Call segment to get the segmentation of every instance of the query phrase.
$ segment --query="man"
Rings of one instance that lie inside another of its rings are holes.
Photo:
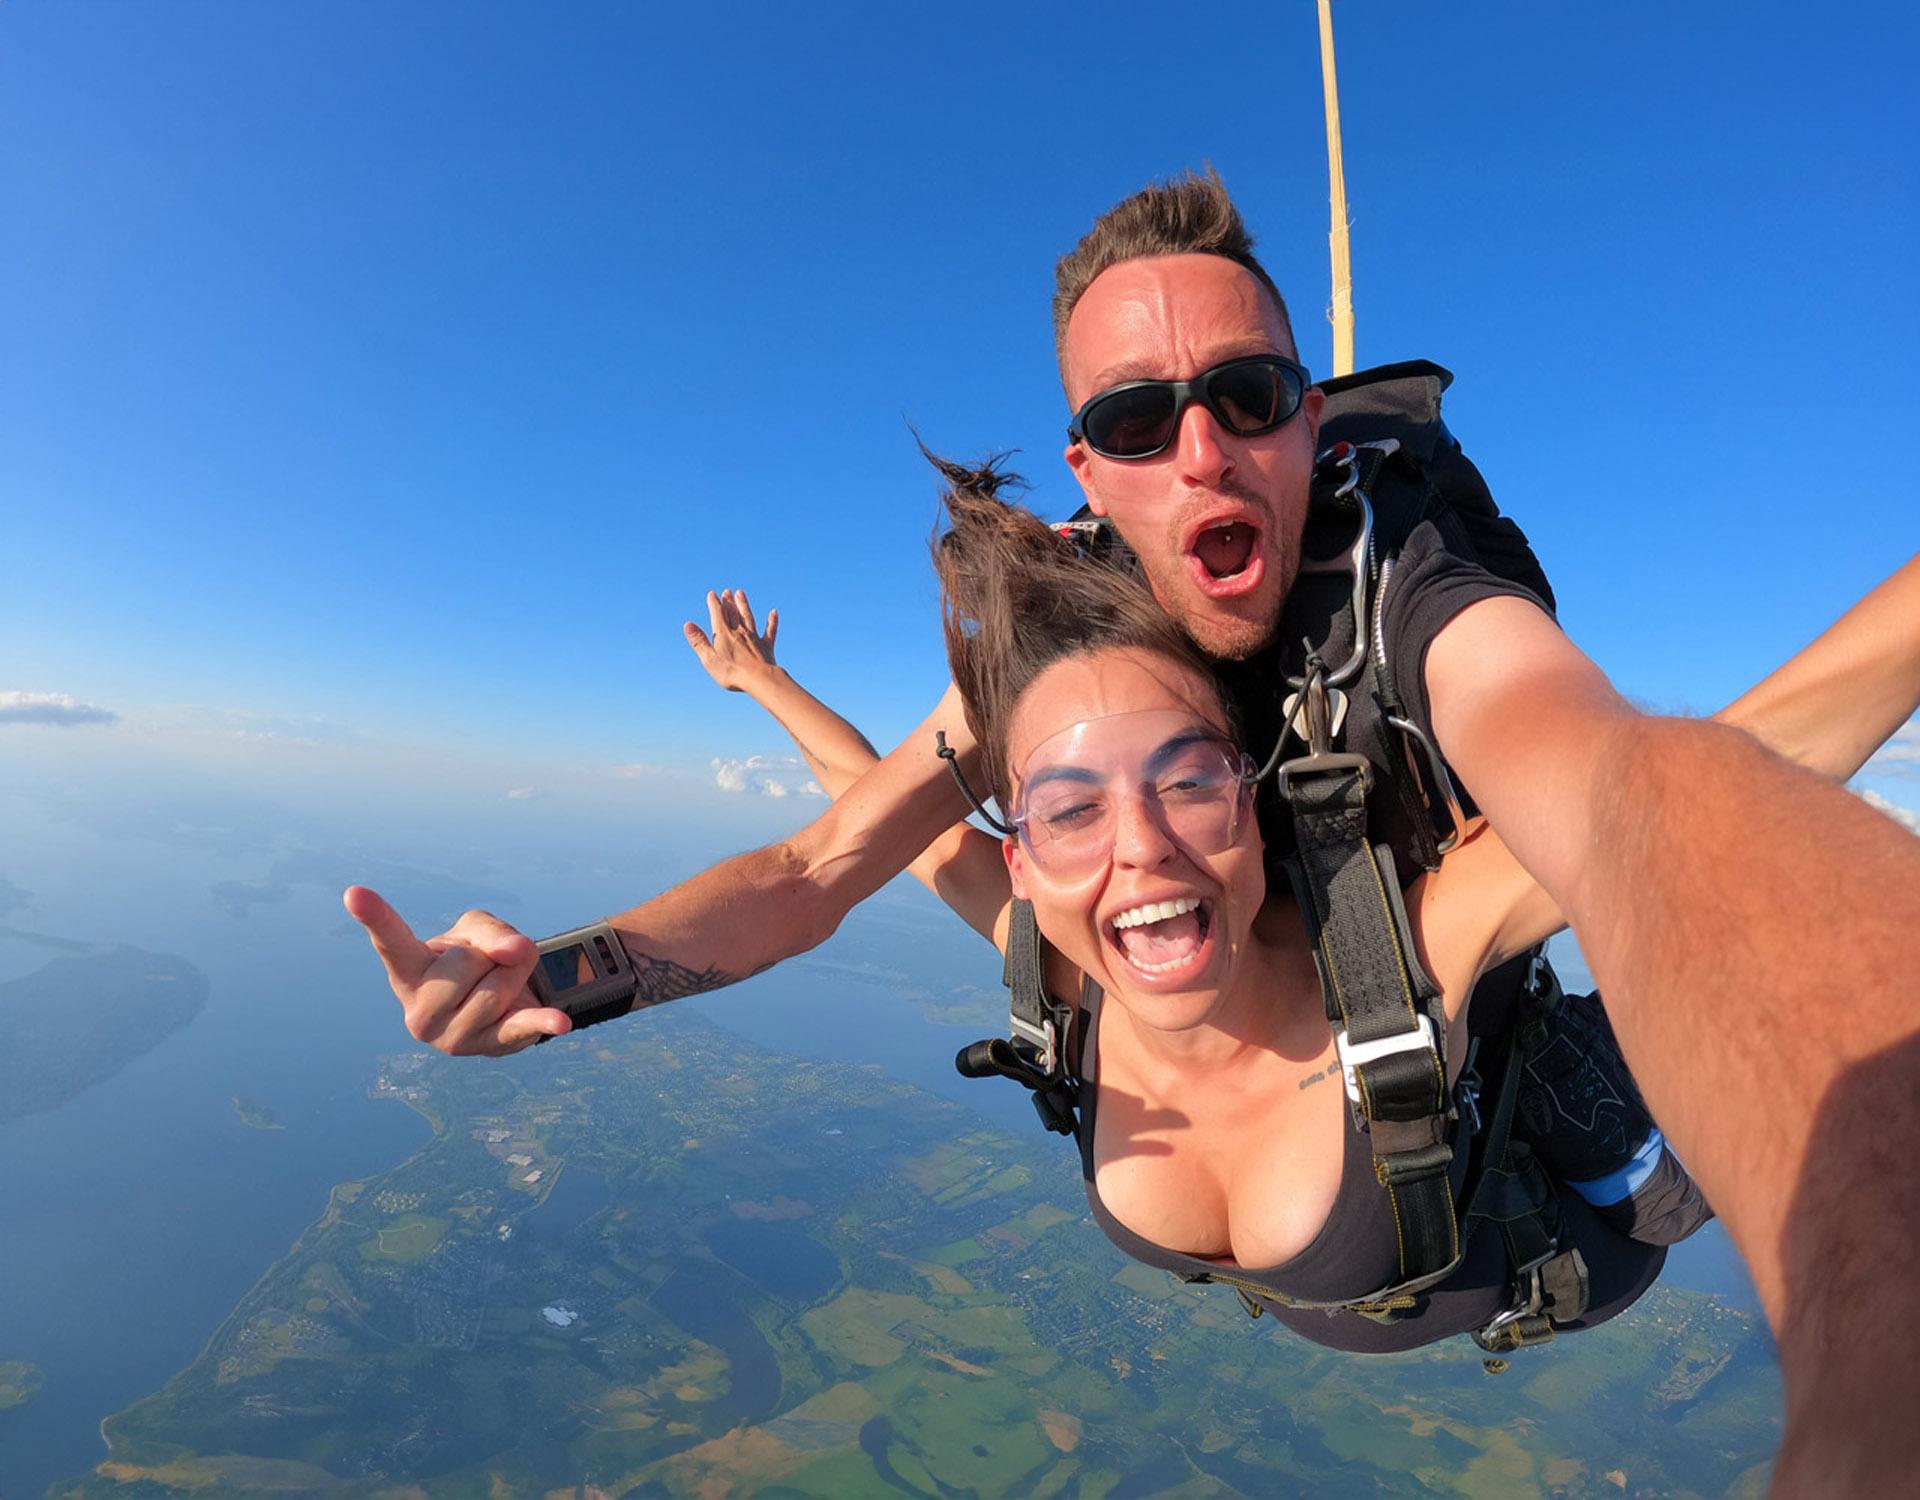
[[[1569,916],[1605,993],[1617,1034],[1654,1113],[1741,1245],[1780,1340],[1790,1419],[1779,1472],[1783,1484],[1854,1491],[1884,1486],[1920,1448],[1913,1424],[1866,1445],[1862,1414],[1885,1408],[1888,1369],[1870,1356],[1892,1339],[1911,1354],[1920,1301],[1901,1257],[1920,1238],[1920,1192],[1899,1148],[1920,1140],[1920,1045],[1904,994],[1908,942],[1920,929],[1920,846],[1884,817],[1722,726],[1638,715],[1531,598],[1435,551],[1413,559],[1399,608],[1421,615],[1395,670],[1449,762],[1513,852]],[[1321,407],[1317,390],[1277,428],[1247,420],[1206,377],[1243,358],[1296,355],[1285,308],[1216,178],[1153,187],[1113,209],[1061,264],[1055,314],[1062,377],[1077,424],[1066,458],[1088,499],[1135,550],[1160,602],[1217,658],[1258,661],[1297,570]],[[913,736],[810,827],[782,843],[729,862],[612,920],[635,962],[643,1006],[725,985],[822,941],[848,911],[965,811],[932,749],[934,729],[969,747],[951,693]],[[506,1053],[568,1028],[565,1016],[530,1000],[531,942],[482,912],[423,944],[373,893],[353,888],[346,905],[369,929],[415,1036],[451,1053]],[[1091,400],[1137,381],[1170,400],[1166,431],[1100,436],[1082,426]]]

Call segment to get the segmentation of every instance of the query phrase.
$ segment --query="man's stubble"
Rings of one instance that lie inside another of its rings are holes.
[[[1285,602],[1299,569],[1305,514],[1285,520],[1274,515],[1271,503],[1252,490],[1230,479],[1210,493],[1185,504],[1167,525],[1162,546],[1148,553],[1135,549],[1155,597],[1203,652],[1219,661],[1242,661],[1263,651],[1276,636]],[[1189,521],[1209,512],[1221,498],[1231,499],[1259,513],[1270,549],[1266,575],[1246,615],[1222,612],[1196,590],[1179,543]]]

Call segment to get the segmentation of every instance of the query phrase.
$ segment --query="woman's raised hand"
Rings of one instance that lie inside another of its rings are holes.
[[[729,589],[707,593],[711,636],[693,621],[683,626],[686,639],[700,663],[719,686],[734,692],[749,691],[754,680],[775,671],[774,645],[778,626],[778,609],[768,610],[765,634],[760,633],[754,612],[743,590]]]

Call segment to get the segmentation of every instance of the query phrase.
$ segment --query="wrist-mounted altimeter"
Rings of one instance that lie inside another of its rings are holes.
[[[632,1009],[639,985],[629,956],[614,929],[604,921],[551,936],[536,944],[540,955],[529,978],[529,988],[542,1006],[561,1009],[570,1016],[575,1030],[623,1015]]]

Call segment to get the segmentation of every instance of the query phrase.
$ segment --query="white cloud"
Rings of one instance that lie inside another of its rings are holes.
[[[1859,793],[1863,800],[1915,834],[1920,836],[1920,812],[1893,802],[1885,797],[1871,790],[1864,790]]]
[[[515,800],[530,800],[536,796],[536,788],[523,786],[508,789],[505,794],[508,799]]]
[[[752,794],[777,799],[798,796],[824,799],[825,793],[807,772],[804,762],[797,757],[774,757],[755,755],[743,759],[716,757],[711,760],[716,785],[723,791]]]
[[[667,767],[642,761],[613,766],[612,771],[617,778],[631,780],[665,773]]]
[[[1884,745],[1872,755],[1862,770],[1862,774],[1887,776],[1908,779],[1920,779],[1920,723],[1910,722],[1894,733]]]
[[[218,739],[252,745],[315,747],[365,746],[371,743],[362,732],[316,716],[288,716],[245,709],[192,704],[161,705],[142,713],[138,725],[167,733]]]
[[[69,694],[14,691],[0,692],[0,723],[30,723],[63,727],[116,722],[120,716],[113,711],[78,701]]]

